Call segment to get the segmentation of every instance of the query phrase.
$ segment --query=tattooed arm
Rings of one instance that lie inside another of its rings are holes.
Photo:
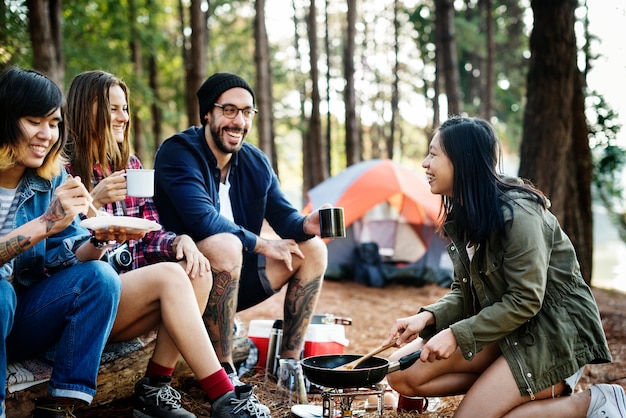
[[[88,206],[88,193],[78,178],[68,179],[68,180],[55,189],[54,195],[46,211],[40,216],[20,226],[6,235],[0,237],[0,265],[3,265],[23,252],[44,239],[62,231],[68,227],[79,213],[86,213]],[[98,258],[103,253],[91,245],[93,254],[91,258]]]
[[[30,238],[23,235],[18,235],[13,237],[9,238],[4,237],[0,238],[0,266],[3,265],[20,254],[25,250],[31,246]]]

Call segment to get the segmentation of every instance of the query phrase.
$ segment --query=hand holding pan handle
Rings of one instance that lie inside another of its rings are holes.
[[[422,350],[418,350],[418,351],[408,354],[402,357],[398,360],[390,363],[388,367],[387,372],[388,373],[394,372],[398,370],[404,370],[413,365],[419,358],[421,354]]]

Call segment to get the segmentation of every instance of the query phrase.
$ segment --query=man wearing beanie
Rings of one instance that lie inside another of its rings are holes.
[[[281,358],[300,359],[307,327],[314,312],[327,264],[326,246],[319,237],[319,215],[317,211],[303,217],[286,198],[268,159],[262,151],[245,141],[256,113],[254,91],[242,77],[228,73],[216,73],[207,79],[197,92],[202,126],[189,128],[167,139],[158,150],[155,159],[156,186],[154,199],[163,225],[167,230],[191,235],[203,253],[210,260],[214,278],[213,289],[203,318],[218,356],[235,383],[239,384],[232,360],[233,330],[235,313],[260,303],[287,286],[284,305],[284,321]],[[265,219],[280,238],[269,239],[259,236]]]

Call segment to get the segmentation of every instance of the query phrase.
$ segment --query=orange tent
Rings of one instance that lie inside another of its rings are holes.
[[[425,178],[414,171],[387,159],[377,159],[359,163],[328,179],[308,191],[308,202],[302,212],[308,213],[313,209],[327,203],[344,208],[344,216],[348,237],[357,243],[372,241],[378,243],[381,250],[381,255],[386,256],[392,261],[413,262],[424,254],[433,235],[439,212],[441,201],[440,197],[431,193]],[[419,238],[419,242],[412,238],[404,226],[409,226]],[[358,223],[358,231],[350,231],[350,225]],[[410,255],[398,257],[399,252],[406,252],[410,249]],[[329,250],[332,243],[340,241],[336,239],[329,243]],[[333,256],[329,251],[329,257]]]

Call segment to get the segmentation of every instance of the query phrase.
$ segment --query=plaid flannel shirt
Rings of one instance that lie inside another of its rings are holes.
[[[133,258],[133,262],[130,269],[134,269],[159,262],[164,261],[176,261],[172,246],[177,234],[160,229],[162,230],[148,232],[141,240],[135,241],[128,241],[128,246]],[[142,218],[160,223],[158,214],[152,198],[139,198],[126,196],[124,201],[110,203],[103,206],[103,209],[111,215],[120,216],[129,216]],[[100,165],[94,165],[93,172],[93,184],[96,185],[104,178]],[[142,169],[141,161],[136,156],[131,156],[129,160],[128,169]],[[108,253],[114,252],[121,244],[108,249]],[[65,168],[73,175],[72,166],[68,164]]]

